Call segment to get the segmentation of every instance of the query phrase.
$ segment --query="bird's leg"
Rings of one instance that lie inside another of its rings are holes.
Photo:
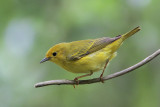
[[[109,61],[109,60],[108,58],[105,64],[104,68],[99,78],[100,78],[101,82],[104,83],[104,80],[102,78],[105,70]]]
[[[74,81],[76,81],[76,85],[78,85],[79,84],[79,80],[77,80],[83,77],[89,76],[93,74],[93,70],[92,72],[91,70],[89,74],[79,76],[74,78]],[[73,85],[74,87],[75,89],[75,85]]]

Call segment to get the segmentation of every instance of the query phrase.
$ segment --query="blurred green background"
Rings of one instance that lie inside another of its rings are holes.
[[[85,85],[80,85],[75,89],[71,86],[51,86],[40,88],[34,88],[34,84],[38,82],[55,79],[73,79],[77,76],[83,74],[73,74],[66,71],[53,63],[49,62],[41,64],[38,62],[44,57],[47,50],[55,44],[62,42],[68,42],[76,40],[91,39],[107,36],[112,37],[125,33],[137,26],[141,26],[142,30],[124,42],[120,49],[118,51],[118,56],[112,60],[105,73],[105,75],[119,71],[128,67],[138,62],[155,51],[160,48],[160,19],[159,8],[160,0],[1,0],[0,3],[0,107],[98,107],[96,106],[110,107],[160,107],[160,82],[160,57],[158,57],[149,63],[131,73],[125,75],[105,82],[104,84],[100,83]],[[102,72],[98,72],[89,78],[98,77]]]

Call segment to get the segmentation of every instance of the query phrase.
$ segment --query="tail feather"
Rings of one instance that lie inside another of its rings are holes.
[[[129,32],[125,34],[117,36],[117,38],[118,38],[120,39],[118,39],[109,45],[107,46],[111,49],[113,50],[111,52],[113,53],[122,45],[123,41],[134,34],[140,30],[140,27],[139,26],[135,28]],[[119,38],[119,37],[120,37],[121,38]]]
[[[123,34],[121,38],[123,41],[134,34],[140,30],[140,27],[139,26],[130,31],[125,34]]]

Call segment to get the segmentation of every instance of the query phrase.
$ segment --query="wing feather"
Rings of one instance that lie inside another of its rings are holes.
[[[67,59],[72,60],[77,60],[87,55],[95,52],[101,49],[102,49],[107,46],[107,45],[120,38],[122,36],[118,35],[120,36],[117,36],[113,38],[105,37],[97,39],[89,40],[85,40],[77,41],[70,43],[73,44],[69,47],[72,48],[69,50],[73,53],[67,57],[69,58]],[[78,49],[77,47],[78,45]]]

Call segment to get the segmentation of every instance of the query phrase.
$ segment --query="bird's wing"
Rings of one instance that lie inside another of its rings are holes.
[[[71,43],[70,50],[72,52],[68,52],[73,54],[69,55],[68,54],[68,59],[71,60],[77,60],[83,57],[85,57],[85,56],[95,52],[107,46],[107,45],[120,38],[122,36],[117,36],[113,38],[105,37],[101,38],[92,40],[86,40],[76,41]]]

